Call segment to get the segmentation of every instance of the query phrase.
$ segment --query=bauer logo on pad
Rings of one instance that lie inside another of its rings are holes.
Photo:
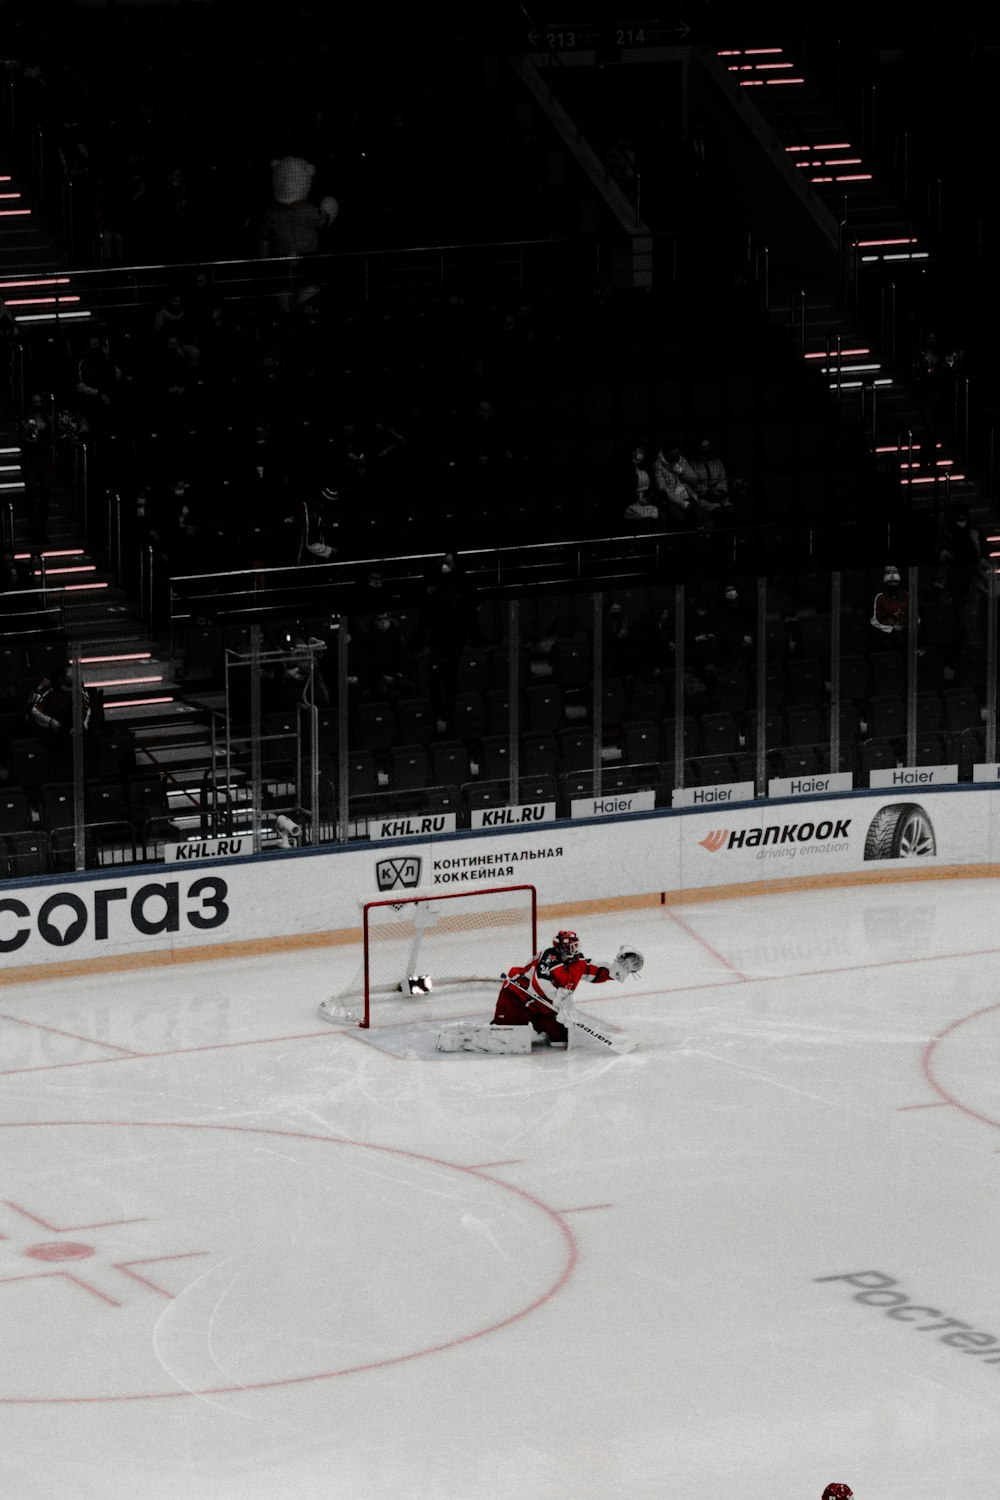
[[[407,857],[382,859],[376,863],[376,877],[378,889],[382,891],[389,891],[399,888],[413,888],[419,885],[422,866],[422,858],[414,856]]]

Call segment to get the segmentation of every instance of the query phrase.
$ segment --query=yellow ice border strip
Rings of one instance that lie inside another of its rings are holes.
[[[850,872],[733,883],[667,892],[644,893],[544,905],[538,908],[538,919],[574,919],[593,914],[739,899],[798,891],[956,879],[994,879],[1000,877],[1000,865],[989,863]],[[356,927],[240,940],[34,964],[0,970],[1,986],[62,979],[85,975],[267,955],[304,949],[346,946],[361,942],[361,927]]]

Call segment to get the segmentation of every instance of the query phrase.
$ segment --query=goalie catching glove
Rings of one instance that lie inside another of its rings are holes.
[[[628,974],[638,974],[642,969],[644,962],[644,956],[636,949],[627,945],[622,945],[609,969],[610,976],[622,983]]]

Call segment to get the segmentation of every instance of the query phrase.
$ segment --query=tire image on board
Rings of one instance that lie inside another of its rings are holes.
[[[911,858],[937,855],[936,840],[932,823],[923,807],[914,803],[897,803],[884,806],[873,817],[866,836],[864,850],[864,860]]]

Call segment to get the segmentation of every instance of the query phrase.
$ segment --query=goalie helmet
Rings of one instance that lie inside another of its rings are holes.
[[[571,930],[560,930],[553,939],[553,944],[562,959],[570,958],[576,956],[579,951],[579,941],[577,933]]]
[[[853,1492],[847,1484],[841,1483],[831,1483],[824,1489],[822,1500],[852,1500]]]

